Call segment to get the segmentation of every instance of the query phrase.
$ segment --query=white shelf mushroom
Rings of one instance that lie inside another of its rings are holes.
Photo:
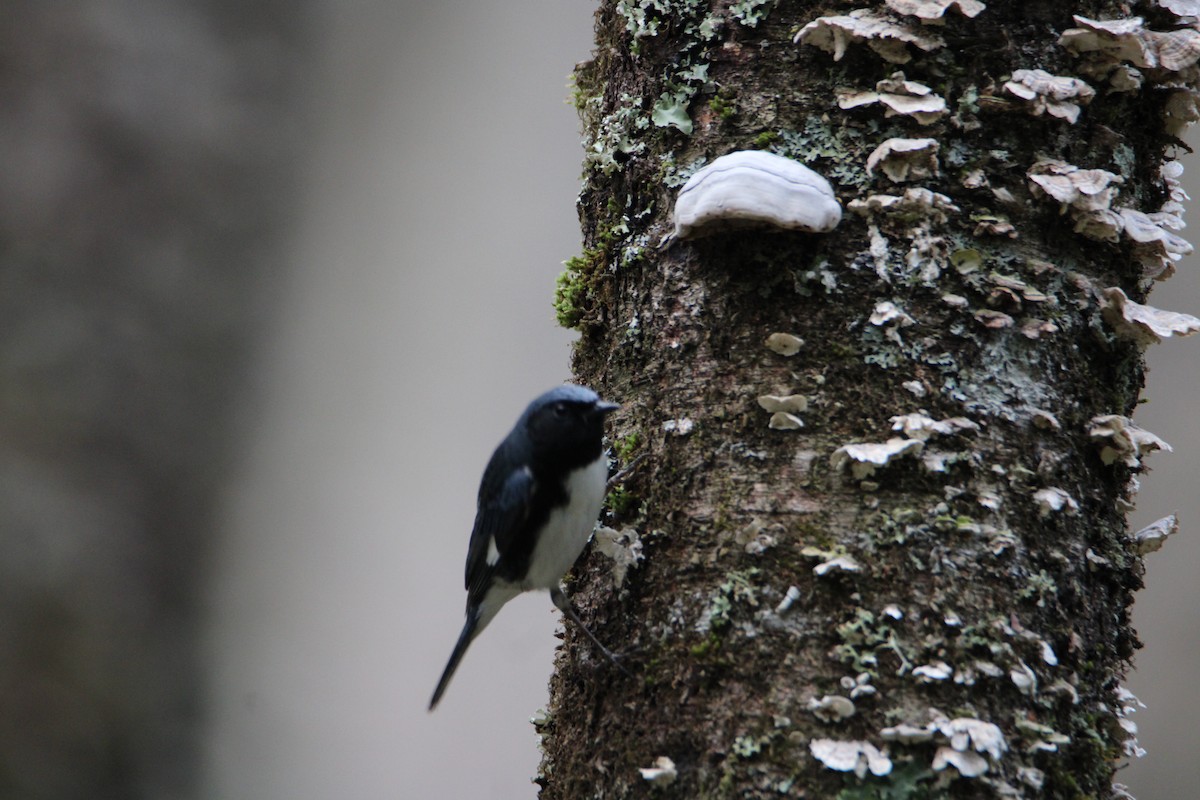
[[[763,151],[738,151],[720,157],[696,172],[680,190],[674,208],[674,239],[698,238],[725,229],[747,227],[770,227],[819,233],[832,230],[841,220],[841,208],[828,181],[822,176],[795,160]]]

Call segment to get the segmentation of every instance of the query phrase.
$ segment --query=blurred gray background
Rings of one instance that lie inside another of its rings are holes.
[[[227,303],[259,302],[245,381],[229,389],[234,447],[211,482],[222,500],[215,518],[199,521],[207,543],[192,580],[203,582],[202,704],[189,718],[203,721],[202,797],[295,800],[331,798],[531,797],[539,755],[529,717],[545,702],[558,616],[545,596],[525,596],[511,603],[472,648],[436,715],[424,707],[463,620],[462,566],[480,472],[491,450],[532,395],[567,378],[569,334],[555,326],[549,302],[561,261],[580,250],[575,198],[582,157],[576,116],[568,101],[568,73],[590,53],[593,4],[587,0],[512,0],[506,3],[315,2],[304,20],[311,50],[238,52],[237,70],[286,72],[288,57],[303,61],[300,114],[278,128],[254,117],[256,94],[193,56],[213,21],[192,15],[193,3],[88,0],[112,49],[136,54],[124,69],[94,75],[88,51],[63,68],[63,90],[98,96],[119,109],[149,107],[182,141],[217,124],[245,131],[249,161],[288,159],[300,167],[286,195],[267,198],[290,223],[278,254]],[[1145,646],[1128,686],[1150,707],[1136,716],[1147,755],[1122,774],[1140,800],[1191,797],[1200,783],[1200,759],[1195,758],[1200,642],[1200,434],[1191,414],[1200,390],[1200,341],[1170,341],[1149,350],[1152,370],[1138,422],[1175,445],[1175,453],[1155,455],[1131,524],[1137,527],[1178,509],[1185,530],[1148,561],[1147,583],[1134,613]],[[70,138],[28,155],[9,137],[6,179],[31,186],[32,201],[3,208],[9,228],[47,226],[46,242],[61,242],[73,219],[53,189],[86,171],[85,152]],[[1200,314],[1200,267],[1193,258],[1153,299],[1163,307]],[[244,24],[266,29],[290,13],[288,3],[251,3]],[[221,192],[220,175],[178,175],[177,192]],[[232,86],[239,117],[192,116]],[[63,18],[42,29],[8,33],[7,42],[61,35]],[[103,539],[53,557],[68,564],[104,549]],[[130,217],[117,216],[115,237],[143,242]],[[21,111],[55,131],[54,115],[35,102]],[[1200,198],[1200,158],[1192,157],[1185,180]],[[173,259],[214,258],[196,245],[170,251]],[[233,217],[244,199],[233,175],[229,191]],[[165,276],[156,268],[129,280],[178,278],[179,268]]]

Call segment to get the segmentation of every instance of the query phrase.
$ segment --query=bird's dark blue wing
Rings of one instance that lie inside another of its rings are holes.
[[[514,540],[524,528],[529,516],[533,498],[537,487],[532,471],[526,464],[513,465],[513,461],[503,458],[498,450],[487,469],[480,487],[477,512],[469,546],[465,575],[469,605],[480,602],[495,570],[513,546]],[[507,463],[502,475],[498,465]]]

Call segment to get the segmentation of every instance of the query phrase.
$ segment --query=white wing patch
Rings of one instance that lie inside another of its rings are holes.
[[[488,546],[487,550],[486,561],[489,566],[494,566],[498,561],[500,557],[500,554],[497,547],[495,537],[491,536],[488,540]]]

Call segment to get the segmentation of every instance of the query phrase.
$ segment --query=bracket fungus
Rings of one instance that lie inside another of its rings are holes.
[[[766,347],[772,351],[785,357],[790,357],[796,355],[804,345],[804,341],[799,337],[787,333],[777,332],[769,335],[765,342]]]
[[[1200,331],[1200,319],[1187,314],[1162,310],[1130,300],[1120,288],[1112,287],[1102,290],[1103,298],[1101,302],[1102,316],[1118,336],[1132,340],[1142,346],[1156,343],[1173,336],[1186,337]]]
[[[643,779],[658,786],[667,786],[673,783],[677,777],[677,770],[674,761],[666,756],[660,756],[655,761],[653,767],[639,769]]]
[[[941,37],[934,33],[898,20],[886,13],[870,9],[856,9],[845,15],[821,17],[805,25],[795,36],[794,42],[815,46],[832,54],[835,61],[842,60],[849,43],[864,42],[889,63],[903,64],[912,60],[906,45],[912,45],[927,52],[943,47],[945,43]]]
[[[828,769],[844,772],[853,772],[860,778],[865,777],[868,771],[874,776],[883,776],[891,773],[893,765],[889,757],[869,742],[857,741],[840,741],[828,739],[815,739],[810,742],[809,748],[812,755]]]
[[[830,458],[830,466],[835,471],[839,471],[848,465],[854,478],[861,480],[873,474],[877,468],[886,465],[893,459],[908,454],[919,455],[924,445],[921,440],[893,438],[884,443],[864,443],[844,445],[836,449]]]
[[[940,146],[936,139],[928,138],[911,139],[903,138],[891,138],[879,145],[868,157],[866,164],[866,171],[869,176],[873,176],[877,167],[892,181],[898,183],[935,177],[939,174],[937,155]]]
[[[1121,415],[1102,415],[1091,418],[1088,435],[1101,446],[1100,457],[1104,464],[1111,465],[1119,459],[1128,466],[1136,468],[1140,465],[1140,458],[1156,450],[1173,451],[1169,444],[1154,434],[1139,427],[1126,417]]]
[[[819,719],[827,723],[834,723],[853,716],[856,712],[856,707],[852,700],[839,695],[826,695],[819,699],[814,697],[809,699],[805,709],[810,711]]]
[[[1154,522],[1132,534],[1133,549],[1141,556],[1160,549],[1168,538],[1178,532],[1179,526],[1178,520],[1175,513]]]
[[[927,125],[936,121],[948,111],[945,100],[926,85],[906,79],[903,72],[896,72],[888,78],[877,82],[875,91],[839,91],[838,104],[841,109],[847,110],[877,103],[885,106],[885,118],[900,115],[912,117],[918,124]]]
[[[760,227],[821,233],[835,229],[841,218],[841,207],[828,180],[798,161],[764,151],[739,151],[719,157],[694,173],[679,191],[674,208],[674,239],[698,238],[723,230],[750,227]]]
[[[927,23],[940,22],[950,8],[954,8],[965,17],[972,18],[976,16],[986,9],[986,5],[979,0],[886,0],[888,7],[898,13],[915,16]]]
[[[1026,102],[1030,113],[1034,116],[1045,114],[1073,123],[1077,121],[1082,106],[1091,102],[1096,93],[1090,85],[1078,78],[1053,75],[1041,69],[1018,69],[1013,72],[1011,79],[1002,86],[1005,92]]]

